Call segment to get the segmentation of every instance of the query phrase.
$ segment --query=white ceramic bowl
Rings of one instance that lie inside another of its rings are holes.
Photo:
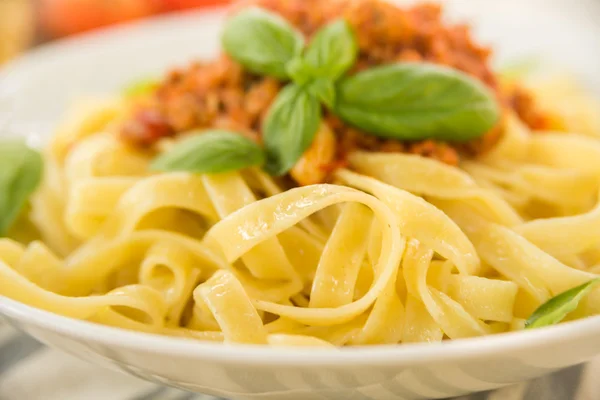
[[[142,378],[194,391],[236,399],[415,399],[448,397],[497,387],[530,379],[589,359],[600,352],[600,316],[545,329],[430,345],[424,344],[314,351],[271,349],[253,346],[228,346],[135,333],[64,318],[0,297],[0,313],[11,323],[45,343],[97,364],[124,371]],[[113,93],[135,78],[158,74],[170,66],[187,63],[191,58],[212,56],[217,50],[221,11],[212,11],[170,17],[85,36],[42,48],[19,60],[0,72],[0,135],[26,136],[36,143],[45,141],[70,101],[82,95]],[[589,0],[579,0],[579,11],[562,12],[560,7],[567,1],[457,1],[450,1],[452,14],[477,18],[480,37],[500,45],[502,58],[534,53],[559,62],[599,87],[600,56],[591,52],[600,48],[600,29],[594,23],[600,14],[592,14],[599,3]]]

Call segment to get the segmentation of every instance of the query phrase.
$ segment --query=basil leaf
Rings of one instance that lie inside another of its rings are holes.
[[[0,141],[0,236],[4,236],[25,206],[29,198],[41,181],[43,168],[43,161],[41,155],[36,151],[28,147],[22,142],[14,140]]]
[[[286,64],[300,54],[304,45],[304,40],[302,34],[280,16],[256,7],[252,7],[244,10],[231,17],[226,23],[222,38],[222,44],[226,52],[249,70],[258,74],[272,76],[281,79],[287,79]]]
[[[184,171],[198,173],[219,173],[237,170],[251,166],[264,164],[264,153],[260,146],[251,140],[233,132],[221,130],[214,130],[206,132],[201,132],[178,143],[171,149],[154,159],[150,166],[152,170],[161,171]]]
[[[341,19],[327,25],[318,31],[308,46],[304,56],[305,61],[314,68],[316,76],[336,80],[349,70],[355,62],[358,55],[358,44],[352,28],[347,21]]]
[[[528,319],[525,324],[525,329],[539,328],[556,324],[563,320],[568,314],[576,309],[580,301],[596,286],[600,283],[600,278],[596,278],[586,283],[568,290],[552,298],[540,306]]]
[[[376,136],[405,140],[438,139],[449,141],[466,141],[479,137],[494,127],[499,118],[500,112],[493,92],[476,79],[454,69],[428,63],[402,63],[373,68],[347,78],[339,84],[336,102],[335,113],[348,123]]]
[[[311,144],[315,136],[321,120],[321,107],[317,98],[302,87],[292,84],[286,87],[281,91],[268,112],[263,129],[263,138],[267,156],[265,168],[271,175],[278,176],[282,175],[289,171]]]

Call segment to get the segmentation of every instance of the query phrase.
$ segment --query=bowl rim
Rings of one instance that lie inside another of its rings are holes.
[[[600,316],[594,316],[539,329],[512,332],[480,337],[450,340],[439,343],[414,343],[391,345],[375,345],[337,348],[300,348],[271,347],[263,345],[227,344],[134,331],[103,325],[88,321],[70,318],[32,307],[0,295],[0,315],[17,322],[16,327],[28,331],[27,327],[32,325],[45,330],[83,340],[96,342],[104,345],[132,349],[138,351],[227,363],[241,363],[254,366],[325,366],[412,365],[472,359],[499,353],[546,348],[569,341],[582,340],[600,334]]]
[[[27,331],[30,326],[79,339],[97,342],[105,345],[131,349],[139,351],[191,358],[199,358],[226,363],[241,363],[253,366],[310,366],[353,367],[357,365],[413,365],[471,359],[503,352],[536,349],[574,340],[582,340],[600,334],[600,315],[545,328],[505,333],[489,336],[445,341],[441,343],[419,343],[320,349],[271,347],[259,345],[225,344],[132,331],[81,320],[77,320],[32,307],[0,295],[0,315],[16,322],[16,326]],[[68,50],[82,43],[87,44],[116,38],[121,35],[131,33],[142,33],[148,27],[163,23],[168,24],[180,18],[189,18],[221,16],[227,7],[211,6],[200,10],[179,12],[115,26],[102,28],[40,46],[0,67],[0,84],[9,80],[15,72],[23,66],[35,64],[39,59],[56,51]],[[18,79],[24,77],[17,72]]]

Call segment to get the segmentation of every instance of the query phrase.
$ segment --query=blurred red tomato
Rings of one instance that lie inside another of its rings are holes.
[[[141,18],[159,13],[228,3],[228,0],[39,0],[40,20],[45,33],[51,37],[64,36],[89,30],[99,27]]]
[[[149,16],[159,11],[156,1],[139,0],[40,0],[40,17],[44,30],[51,36],[63,36],[85,31],[99,27]]]
[[[181,10],[186,9],[197,8],[205,6],[212,6],[224,4],[232,2],[229,0],[161,0],[165,6],[166,9],[171,10]]]

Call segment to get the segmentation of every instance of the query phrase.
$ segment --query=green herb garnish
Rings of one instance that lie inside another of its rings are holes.
[[[327,25],[317,32],[312,40],[309,44],[303,56],[304,61],[311,67],[314,72],[314,78],[326,78],[334,81],[342,77],[354,64],[358,55],[358,46],[351,26],[344,20],[338,20]]]
[[[158,80],[152,79],[142,79],[131,83],[124,89],[123,93],[125,97],[130,98],[135,98],[142,97],[151,93],[158,88],[159,84]]]
[[[257,74],[270,76],[281,79],[287,79],[286,65],[301,53],[304,46],[304,40],[302,34],[278,15],[256,7],[252,7],[233,16],[227,22],[222,37],[222,44],[226,52],[233,58],[249,70]]]
[[[178,143],[171,149],[154,160],[151,165],[151,170],[162,171],[185,171],[199,173],[219,173],[233,171],[252,166],[262,165],[265,159],[263,151],[260,146],[251,140],[233,132],[218,130],[213,130],[194,135]]]
[[[271,108],[265,122],[263,136],[267,158],[265,168],[271,175],[278,176],[284,174],[293,167],[296,162],[308,148],[311,144],[315,136],[321,120],[321,107],[317,98],[302,87],[295,85],[289,85],[279,94]]]
[[[0,182],[0,236],[5,236],[8,231],[26,205],[28,200],[41,181],[43,169],[43,161],[41,155],[36,151],[30,148],[20,141],[14,140],[6,140],[0,142]]]
[[[554,325],[560,322],[570,313],[576,309],[580,301],[596,286],[600,283],[600,277],[568,290],[552,298],[543,304],[537,309],[534,312],[525,323],[525,329],[531,329]]]
[[[540,65],[540,61],[539,57],[535,56],[531,56],[513,60],[511,62],[507,63],[500,68],[498,72],[502,78],[510,80],[522,79],[527,77],[534,73],[539,69]]]
[[[493,127],[498,120],[499,112],[493,93],[484,84],[457,70],[429,63],[402,63],[370,69],[347,78],[338,85],[335,113],[350,124],[358,127],[373,135],[389,138],[406,140],[437,139],[448,141],[467,141],[476,138]]]
[[[301,34],[278,15],[256,8],[252,8],[241,12],[227,22],[223,35],[223,46],[230,56],[253,72],[291,81],[279,94],[268,112],[265,121],[263,138],[267,161],[265,169],[273,175],[282,175],[289,171],[311,144],[322,118],[321,103],[333,108],[335,100],[335,81],[344,75],[356,60],[358,49],[354,35],[349,25],[343,20],[334,21],[317,32],[305,50]]]

